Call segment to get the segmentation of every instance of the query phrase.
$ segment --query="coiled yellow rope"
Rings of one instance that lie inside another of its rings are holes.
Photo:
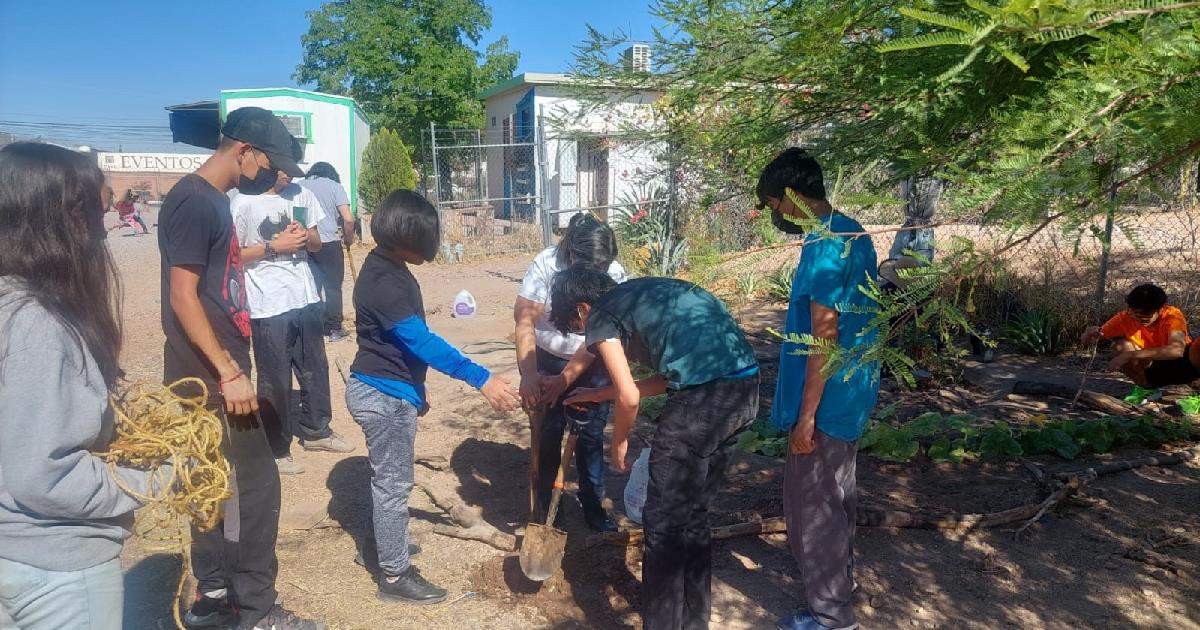
[[[180,613],[182,591],[190,571],[190,525],[204,531],[212,529],[221,521],[223,501],[230,497],[230,466],[221,451],[224,427],[221,419],[205,407],[208,397],[207,386],[198,378],[185,378],[166,386],[142,382],[134,383],[111,401],[115,416],[115,438],[106,452],[98,454],[114,468],[118,465],[150,471],[152,481],[143,493],[130,488],[114,473],[114,478],[124,491],[144,502],[146,506],[138,515],[135,534],[147,540],[153,549],[180,553],[183,564],[172,611],[177,627],[184,629]],[[179,394],[185,388],[194,388],[200,392],[192,397]]]

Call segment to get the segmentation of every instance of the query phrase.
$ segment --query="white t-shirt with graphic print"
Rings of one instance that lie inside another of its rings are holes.
[[[257,262],[246,265],[246,287],[251,319],[262,319],[276,316],[320,301],[318,290],[307,259],[307,249],[294,253],[279,253]],[[241,247],[247,247],[262,244],[271,240],[288,226],[298,208],[303,208],[306,228],[315,228],[325,215],[320,203],[312,193],[293,182],[282,189],[279,194],[248,195],[240,194],[230,202],[234,224]]]

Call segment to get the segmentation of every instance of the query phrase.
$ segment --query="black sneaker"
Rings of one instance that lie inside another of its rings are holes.
[[[238,630],[326,630],[326,624],[304,619],[278,605],[274,605],[265,617],[253,624],[243,623]]]
[[[190,629],[213,628],[228,628],[236,624],[238,620],[238,614],[229,601],[228,597],[212,598],[198,591],[193,604],[183,617],[184,625]]]
[[[448,592],[444,589],[435,586],[427,581],[414,566],[410,566],[407,571],[393,582],[388,581],[389,576],[383,575],[379,580],[379,587],[378,598],[385,601],[397,601],[411,604],[426,605],[438,603],[446,599]]]

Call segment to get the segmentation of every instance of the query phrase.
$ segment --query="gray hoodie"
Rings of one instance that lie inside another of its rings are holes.
[[[124,539],[129,536],[138,501],[120,489],[108,465],[89,451],[103,451],[112,440],[114,419],[103,377],[91,355],[50,312],[31,299],[11,277],[0,277],[0,558],[55,571],[82,570],[118,557]],[[128,486],[142,492],[149,478],[146,472],[121,468],[117,472]]]

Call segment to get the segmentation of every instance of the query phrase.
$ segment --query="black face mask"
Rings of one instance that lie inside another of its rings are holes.
[[[787,219],[776,209],[771,209],[771,219],[774,226],[781,231],[787,234],[794,235],[801,235],[805,234],[805,230],[799,225]]]
[[[276,184],[278,177],[278,172],[272,168],[264,168],[258,165],[258,172],[255,178],[251,179],[241,174],[239,178],[238,190],[240,194],[253,195],[261,195],[272,189]],[[256,159],[251,153],[249,159]]]

